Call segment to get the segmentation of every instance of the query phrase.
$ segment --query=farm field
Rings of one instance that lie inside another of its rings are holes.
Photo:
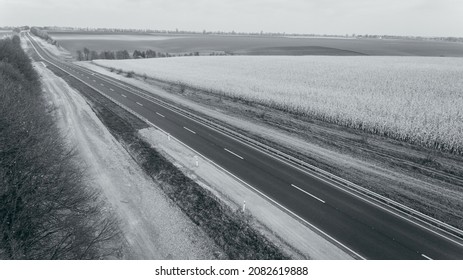
[[[351,57],[309,56],[299,57],[277,56],[268,57],[260,56],[238,57],[192,57],[114,61],[110,60],[98,60],[94,62],[98,65],[131,71],[141,75],[145,74],[154,78],[212,91],[236,98],[255,102],[286,111],[319,119],[349,127],[351,127],[440,150],[463,153],[463,115],[461,111],[463,107],[463,58],[413,57]]]
[[[446,42],[430,41],[396,40],[324,38],[309,38],[305,37],[297,38],[288,37],[242,36],[199,35],[141,34],[124,33],[120,34],[73,32],[49,32],[50,35],[73,54],[85,47],[96,51],[113,50],[121,50],[125,49],[131,52],[136,49],[141,50],[151,49],[159,52],[180,53],[200,52],[206,54],[214,52],[223,52],[240,55],[355,55],[396,56],[438,56],[463,57],[463,44]]]

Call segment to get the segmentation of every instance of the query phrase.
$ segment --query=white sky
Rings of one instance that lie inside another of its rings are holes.
[[[463,37],[463,0],[110,0],[0,0],[0,26],[14,26],[18,25],[45,26],[107,27],[126,28],[176,29],[202,31],[203,29],[215,31],[220,30],[224,31],[265,32],[308,33],[325,34],[378,34],[432,36],[452,36]]]

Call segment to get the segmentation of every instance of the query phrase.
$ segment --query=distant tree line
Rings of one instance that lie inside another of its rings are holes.
[[[127,50],[111,51],[103,51],[99,52],[91,50],[85,47],[83,50],[79,50],[76,52],[78,61],[86,61],[98,59],[105,59],[109,60],[120,59],[130,59],[153,58],[171,57],[180,56],[199,56],[199,52],[194,52],[182,54],[171,54],[167,52],[157,52],[153,50],[149,49],[145,51],[136,50],[135,49],[131,55]]]
[[[265,32],[262,30],[258,32],[247,32],[225,31],[218,31],[204,30],[200,31],[178,30],[179,29],[171,30],[143,29],[102,28],[89,28],[69,27],[43,26],[41,30],[60,31],[82,31],[92,33],[123,33],[146,34],[167,34],[180,35],[185,34],[192,35],[215,35],[248,36],[280,37],[285,36],[320,37],[329,37],[333,38],[336,37],[343,38],[343,37],[358,38],[396,39],[421,40],[429,41],[428,40],[440,41],[463,42],[463,37],[441,37],[409,36],[378,34],[331,34],[301,33],[273,32]],[[0,30],[11,30],[15,28],[11,26],[0,27]],[[29,26],[23,26],[22,29],[29,29]]]
[[[119,235],[116,221],[103,212],[97,193],[87,183],[83,169],[77,165],[78,160],[59,132],[52,113],[53,109],[43,97],[39,75],[35,72],[30,60],[21,47],[18,35],[0,41],[0,259],[99,259],[113,254],[108,245]]]
[[[258,32],[242,32],[231,30],[233,31],[220,31],[204,30],[200,31],[182,30],[177,29],[173,30],[143,29],[132,29],[110,28],[91,28],[65,27],[47,26],[43,29],[54,31],[77,31],[105,33],[125,33],[148,34],[171,34],[175,35],[190,34],[215,35],[248,36],[258,36],[273,37],[292,36],[315,37],[337,37],[366,38],[389,39],[428,40],[445,41],[456,42],[463,42],[463,37],[443,37],[407,36],[380,34],[367,34],[361,35],[351,34],[327,34],[305,33],[269,32],[265,32],[262,30]],[[11,31],[12,27],[5,27]]]
[[[7,27],[9,26],[4,27],[0,27],[0,30],[12,30],[17,33],[18,33],[22,30],[28,30],[30,29],[29,26],[25,25],[26,26]]]

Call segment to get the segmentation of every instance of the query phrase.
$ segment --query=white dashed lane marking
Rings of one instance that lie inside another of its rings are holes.
[[[433,260],[433,259],[429,257],[424,254],[421,254],[421,256],[428,260]]]
[[[242,161],[244,158],[237,154],[231,151],[226,148],[224,148],[224,150],[233,155],[241,159]]]
[[[323,203],[325,203],[325,201],[310,193],[304,190],[293,184],[291,184],[291,186],[306,194],[319,201]]]
[[[190,132],[194,134],[196,134],[196,132],[186,127],[183,128]]]

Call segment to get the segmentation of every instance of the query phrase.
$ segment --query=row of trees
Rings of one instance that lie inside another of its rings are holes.
[[[40,29],[36,27],[32,27],[31,29],[30,27],[30,32],[36,36],[41,38],[45,40],[51,44],[58,46],[58,42],[48,35],[48,33],[44,30]]]
[[[193,52],[181,54],[171,54],[167,52],[156,52],[150,49],[146,50],[148,51],[141,51],[135,50],[133,53],[133,58],[155,58],[159,57],[160,58],[165,57],[169,57],[188,56],[199,56],[199,52]]]
[[[134,50],[134,51],[131,55],[127,50],[111,51],[103,51],[99,52],[91,50],[87,48],[82,49],[84,50],[79,50],[76,52],[77,56],[77,60],[81,61],[85,61],[99,59],[107,59],[111,60],[116,59],[132,59],[149,58],[183,56],[199,56],[199,52],[194,52],[180,55],[178,54],[175,55],[168,53],[157,52],[153,50],[149,49],[145,51]]]
[[[52,114],[54,109],[43,99],[40,80],[28,57],[21,48],[19,36],[0,40],[0,259],[97,259],[113,253],[106,244],[118,236],[117,224],[114,219],[103,213],[97,193],[87,182],[82,168],[77,165],[78,161],[73,152],[61,137]]]
[[[77,53],[77,59],[80,61],[88,60],[101,59],[130,59],[131,57],[127,50],[112,52],[114,51],[103,51],[99,53],[95,51],[91,51],[87,48],[82,49],[84,50],[78,50]]]

